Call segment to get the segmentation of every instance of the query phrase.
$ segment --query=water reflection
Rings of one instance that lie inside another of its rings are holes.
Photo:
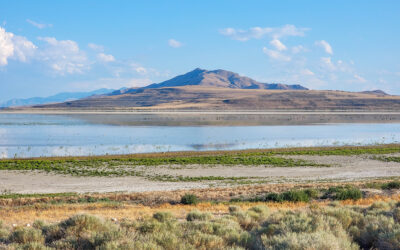
[[[54,115],[8,115],[0,114],[0,158],[51,156],[122,154],[153,152],[199,150],[229,150],[263,148],[318,146],[345,145],[364,145],[400,142],[400,124],[396,123],[384,124],[347,124],[272,126],[119,126],[104,124],[92,123],[76,118]]]

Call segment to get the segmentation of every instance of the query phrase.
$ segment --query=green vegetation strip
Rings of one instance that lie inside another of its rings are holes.
[[[387,162],[400,162],[400,157],[391,156],[387,157],[382,156],[380,157],[373,157],[373,159],[382,161]]]
[[[234,198],[230,200],[233,202],[244,202],[242,201],[258,202],[308,202],[312,200],[349,200],[347,199],[357,200],[363,198],[362,192],[359,188],[349,185],[344,186],[332,187],[328,189],[301,189],[299,190],[295,189],[280,193],[271,192],[263,195],[259,195],[254,197],[242,198]]]
[[[327,155],[341,155],[348,156],[352,155],[371,154],[381,154],[400,153],[400,148],[399,144],[394,146],[383,146],[361,147],[343,147],[333,148],[299,149],[277,151],[272,154],[289,155],[318,155],[322,156]]]
[[[178,157],[152,158],[109,158],[103,159],[99,158],[87,159],[31,159],[25,160],[21,159],[9,160],[0,160],[0,170],[36,170],[61,174],[79,176],[144,176],[144,170],[139,170],[135,167],[142,166],[179,165],[188,165],[192,164],[205,165],[242,165],[246,166],[255,165],[260,165],[280,167],[313,166],[328,166],[302,160],[287,159],[275,156],[251,155],[239,155],[235,156],[229,155],[223,155],[221,156]]]

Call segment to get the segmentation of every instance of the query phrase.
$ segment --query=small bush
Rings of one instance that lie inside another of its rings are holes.
[[[42,231],[34,228],[19,228],[12,232],[12,233],[9,238],[9,241],[16,243],[23,244],[36,242],[38,243],[42,243],[44,242],[44,238],[42,234]]]
[[[197,204],[198,202],[198,197],[196,195],[192,194],[185,194],[185,195],[181,197],[181,203],[186,205]]]
[[[305,189],[304,192],[312,199],[318,198],[319,196],[319,191],[317,189],[313,189],[311,188],[309,189]]]
[[[283,199],[282,195],[281,195],[277,193],[268,193],[265,197],[265,201],[281,202],[283,201]]]
[[[204,221],[208,220],[212,218],[211,214],[207,213],[203,213],[197,210],[192,210],[194,211],[189,212],[186,217],[187,221],[196,221],[194,220]]]
[[[154,214],[153,213],[153,218],[160,222],[165,222],[169,220],[173,219],[173,215],[171,213],[167,212],[158,212]]]
[[[294,191],[296,190],[290,190],[292,191],[289,191],[282,193],[283,200],[287,201],[298,202],[309,202],[310,198],[310,196],[303,190]]]
[[[241,208],[238,206],[229,206],[229,208],[228,208],[230,213],[235,213],[241,211]]]
[[[347,186],[343,187],[332,187],[328,189],[327,194],[332,196],[331,198],[335,200],[345,200],[350,199],[357,200],[361,198],[362,198],[362,194],[361,190],[355,187],[350,186]]]
[[[400,181],[394,181],[390,182],[382,184],[382,189],[400,189]]]

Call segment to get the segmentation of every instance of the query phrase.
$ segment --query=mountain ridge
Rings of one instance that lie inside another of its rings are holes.
[[[229,71],[220,69],[214,70],[208,70],[197,68],[189,72],[182,74],[160,83],[154,83],[144,87],[138,88],[131,88],[111,93],[111,95],[115,95],[133,93],[138,91],[138,89],[147,89],[171,87],[192,86],[215,87],[238,89],[269,89],[271,90],[275,89],[286,90],[308,90],[308,89],[298,84],[292,85],[277,83],[262,83],[245,76],[240,76],[239,74]]]
[[[206,70],[197,68],[185,74],[177,76],[169,80],[139,88],[126,88],[106,94],[88,97],[73,101],[31,106],[30,108],[38,110],[42,109],[63,110],[193,110],[301,110],[400,110],[400,96],[388,95],[382,91],[378,90],[362,92],[349,92],[337,90],[310,90],[300,85],[293,85],[261,83],[250,78],[225,70]]]
[[[101,95],[110,93],[116,90],[113,89],[102,88],[93,91],[85,92],[63,92],[53,95],[45,97],[18,98],[11,99],[7,101],[0,103],[0,107],[6,107],[25,106],[45,104],[54,103],[58,103],[68,101],[76,100],[96,95]]]

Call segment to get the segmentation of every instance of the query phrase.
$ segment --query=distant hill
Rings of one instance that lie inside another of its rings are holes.
[[[39,105],[31,106],[34,109],[99,110],[228,110],[349,110],[400,110],[400,96],[388,95],[380,90],[361,92],[352,92],[329,90],[310,90],[300,85],[290,85],[278,83],[262,83],[226,70],[214,70],[210,71],[198,68],[192,71],[163,82],[140,88],[126,88],[102,95],[89,97],[73,101],[68,101],[61,103]]]
[[[379,95],[383,96],[388,95],[387,93],[381,90],[371,90],[369,91],[363,91],[360,93],[372,94]]]
[[[135,92],[139,89],[149,89],[170,87],[191,86],[214,87],[228,88],[235,89],[250,89],[291,90],[306,90],[308,89],[300,85],[289,85],[278,83],[262,83],[254,80],[248,77],[242,76],[236,73],[220,69],[211,71],[206,70],[198,68],[185,74],[177,76],[169,80],[159,83],[152,84],[142,88],[133,88],[116,91],[111,94],[112,95],[126,94]]]
[[[101,95],[113,92],[116,90],[103,88],[101,89],[100,89],[88,92],[65,92],[50,96],[46,97],[37,97],[22,99],[12,99],[8,101],[1,103],[0,102],[0,107],[7,107],[24,106],[28,106],[41,104],[58,103],[68,101],[77,100],[83,98],[84,98],[95,95]]]

